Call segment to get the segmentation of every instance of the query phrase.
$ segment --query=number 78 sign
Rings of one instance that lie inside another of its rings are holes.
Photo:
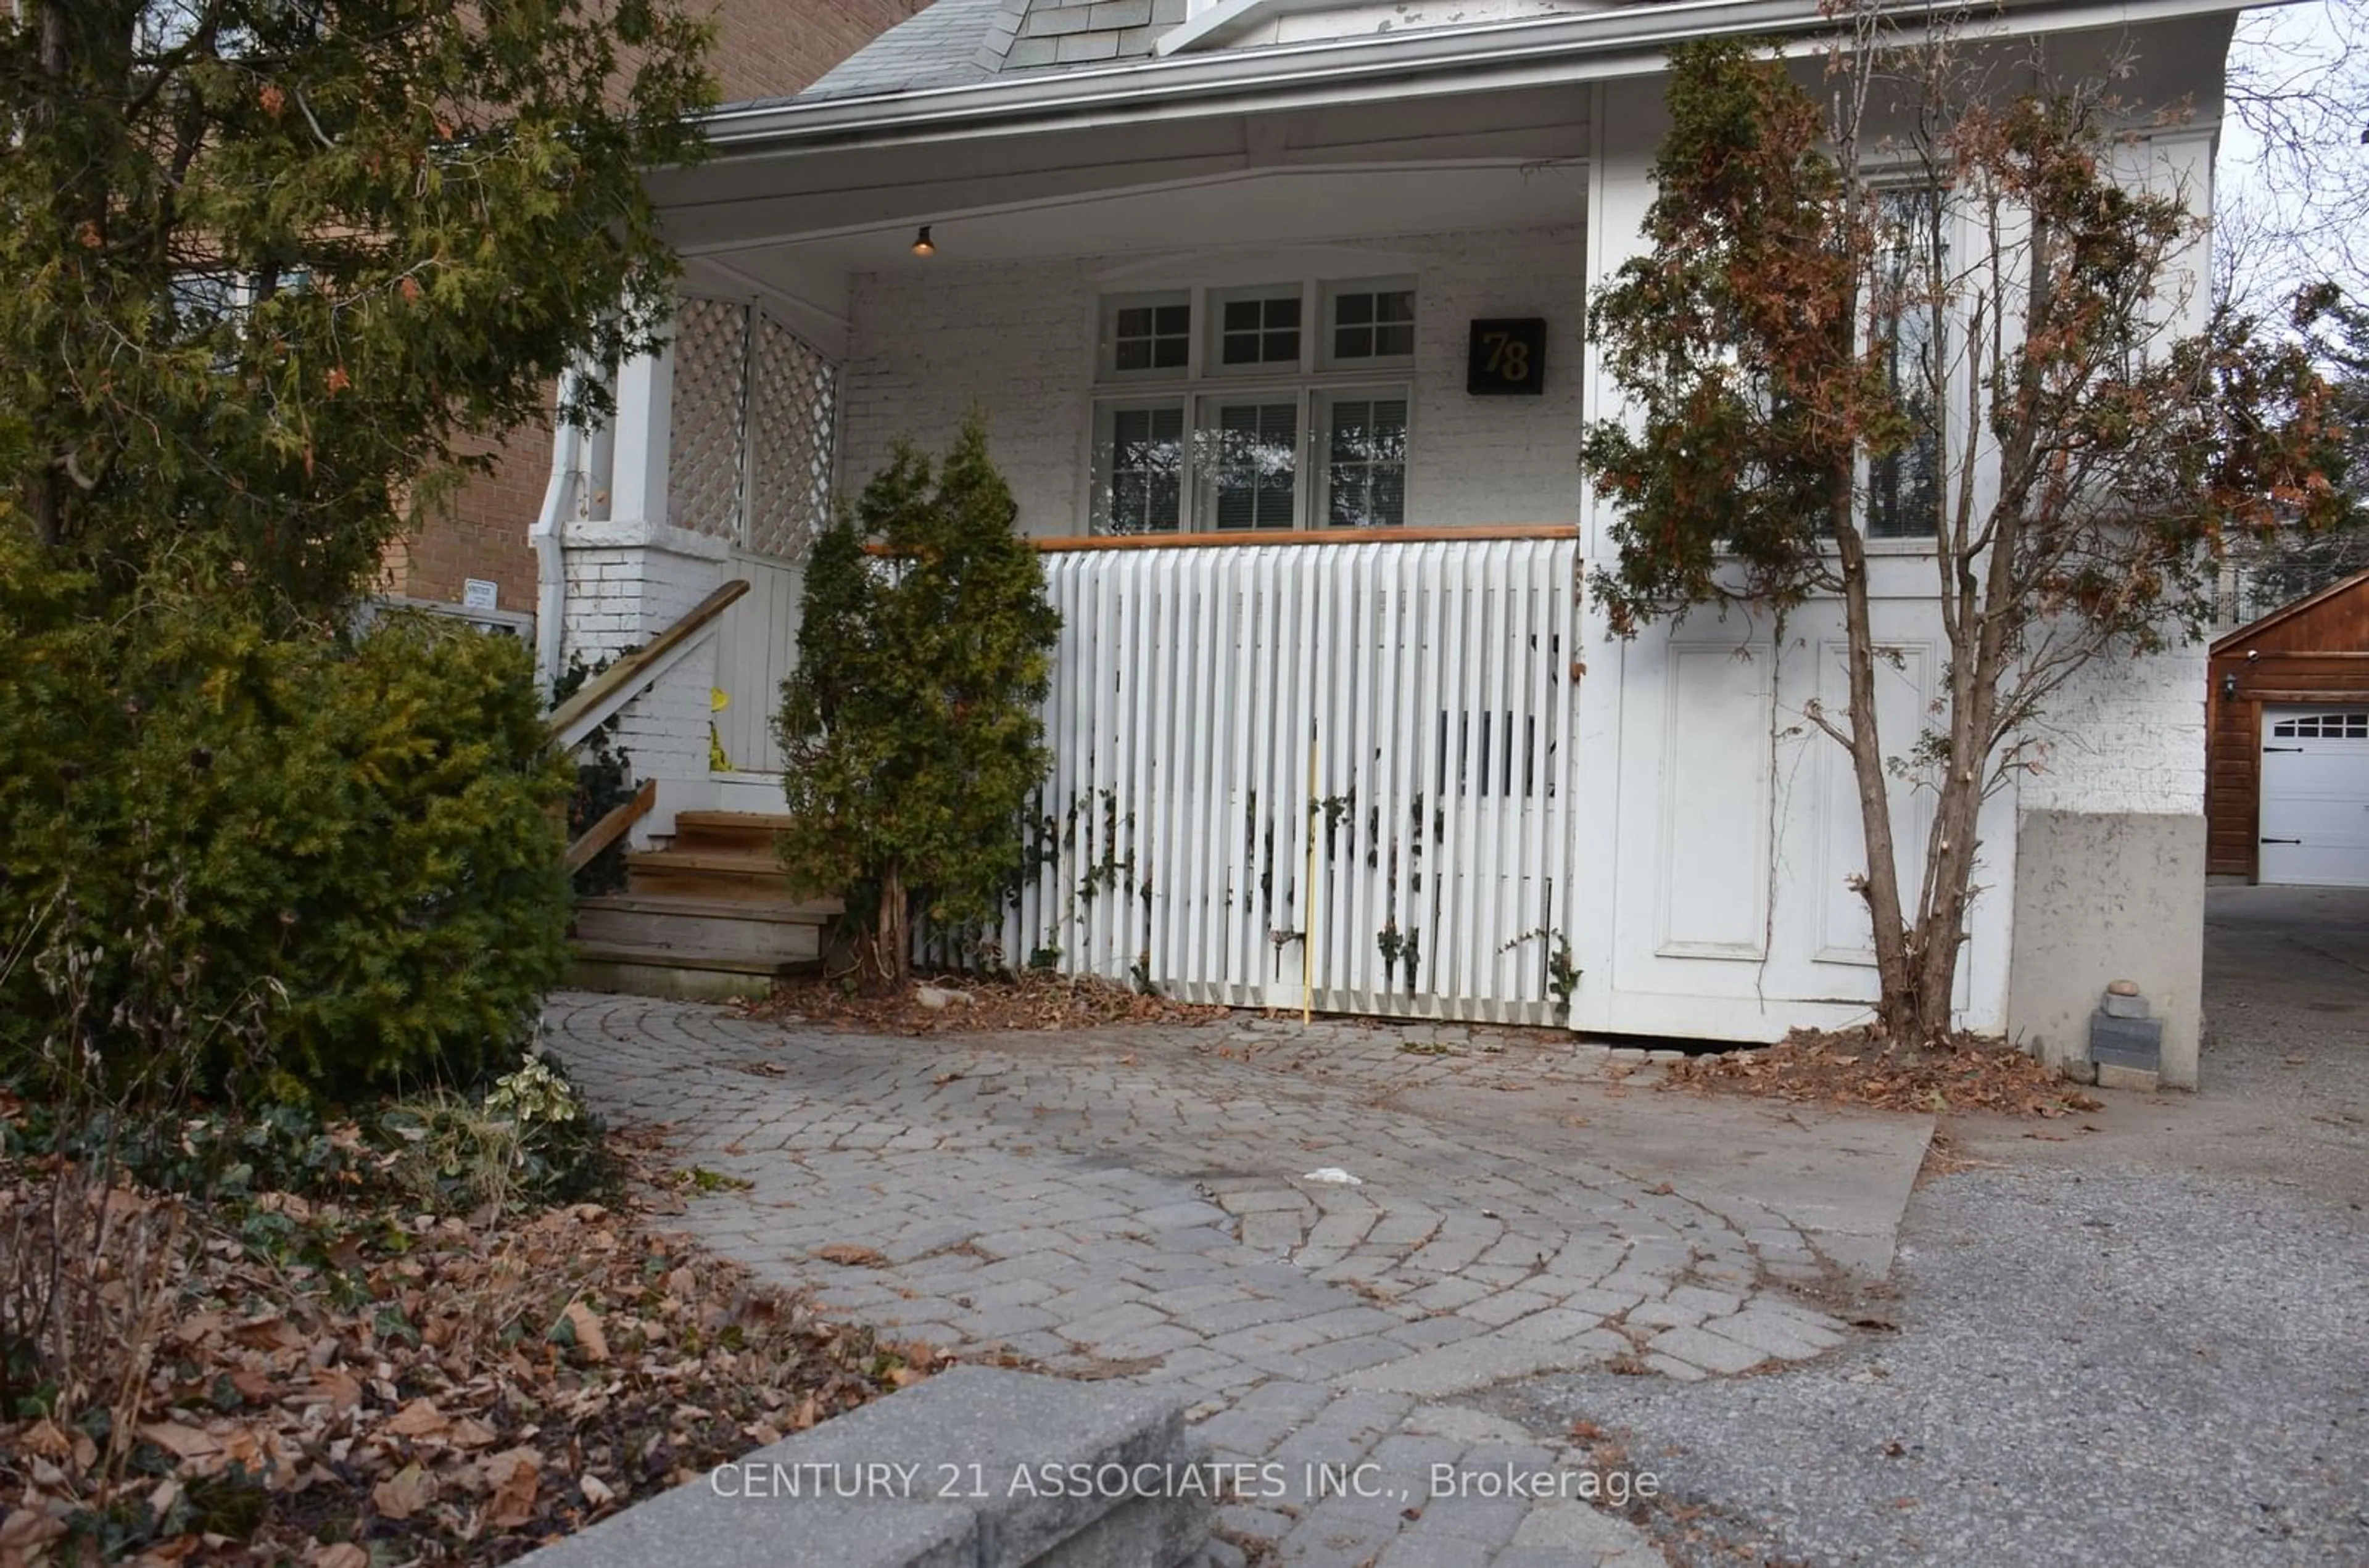
[[[1547,323],[1543,318],[1474,319],[1471,324],[1467,390],[1472,395],[1534,395],[1543,393]]]

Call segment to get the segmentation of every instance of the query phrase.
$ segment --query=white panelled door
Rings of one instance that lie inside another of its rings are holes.
[[[2259,880],[2265,884],[2369,887],[2369,707],[2265,706],[2260,780]]]

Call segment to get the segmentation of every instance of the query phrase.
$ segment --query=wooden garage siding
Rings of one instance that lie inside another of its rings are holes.
[[[2369,573],[2362,573],[2217,639],[2212,647],[2207,702],[2207,765],[2208,874],[2258,876],[2261,711],[2264,704],[2369,704]],[[2236,678],[2236,696],[2223,695],[2231,676]]]

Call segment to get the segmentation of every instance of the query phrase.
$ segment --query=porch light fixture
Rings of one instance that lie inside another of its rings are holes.
[[[927,257],[934,254],[935,247],[931,238],[931,225],[925,224],[921,226],[911,248],[915,256]]]

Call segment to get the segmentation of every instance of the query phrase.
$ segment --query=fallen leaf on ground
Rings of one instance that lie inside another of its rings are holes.
[[[820,1260],[841,1265],[876,1268],[887,1266],[888,1259],[876,1249],[851,1242],[834,1242],[814,1250],[812,1255]]]
[[[383,1515],[396,1520],[406,1520],[432,1502],[435,1494],[435,1482],[418,1462],[413,1462],[394,1475],[376,1483],[372,1492],[372,1502]]]
[[[488,1505],[488,1520],[500,1528],[513,1528],[532,1518],[540,1479],[540,1458],[534,1449],[521,1447],[509,1449],[485,1461],[485,1473],[493,1485],[493,1496]]]
[[[600,1318],[585,1302],[578,1300],[569,1303],[564,1314],[573,1333],[576,1345],[589,1361],[597,1364],[606,1362],[610,1357],[609,1346]]]
[[[385,1431],[397,1436],[415,1437],[442,1436],[452,1425],[450,1418],[438,1409],[433,1400],[420,1397],[406,1403],[385,1425]]]

